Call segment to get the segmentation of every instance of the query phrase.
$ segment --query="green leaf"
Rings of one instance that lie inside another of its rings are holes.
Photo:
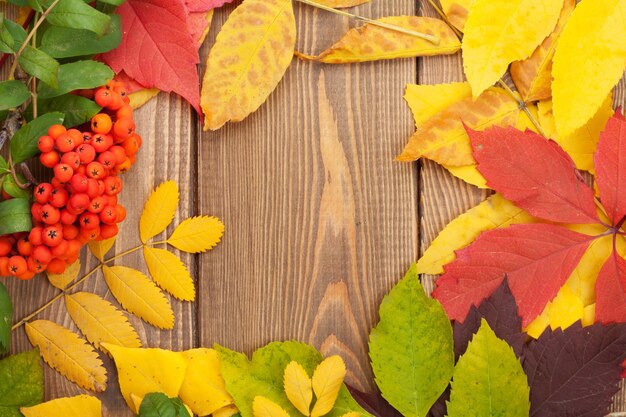
[[[242,417],[253,417],[252,404],[255,396],[262,395],[278,404],[293,416],[301,415],[298,411],[290,402],[284,392],[284,369],[290,362],[296,360],[311,376],[316,366],[323,360],[320,353],[309,345],[293,341],[286,342],[273,342],[254,352],[251,361],[243,354],[219,346],[215,347],[219,352],[222,374],[225,380],[227,390],[231,395],[240,411]],[[345,385],[341,388],[334,409],[324,417],[339,417],[349,412],[356,412],[365,417],[371,417],[366,411],[362,409],[350,395]]]
[[[48,23],[58,26],[76,29],[82,29],[91,31],[100,36],[104,34],[109,26],[110,20],[109,16],[100,12],[86,3],[82,0],[60,0],[58,4],[52,9],[47,18]]]
[[[59,64],[56,60],[44,52],[27,45],[22,52],[18,59],[18,61],[24,71],[31,75],[32,75],[51,86],[56,87],[58,82],[57,79]]]
[[[43,388],[43,371],[38,350],[34,349],[26,352],[10,356],[0,361],[0,417],[23,417],[19,411],[19,407],[26,406],[32,406],[42,402],[44,393]]]
[[[114,6],[119,6],[125,2],[125,0],[99,0],[100,3],[103,3]]]
[[[427,297],[419,280],[415,264],[413,264],[405,276],[382,301],[380,308],[380,321],[370,334],[369,352],[377,384],[386,400],[406,417],[423,417],[447,387],[453,372],[454,362],[452,328],[443,308],[437,301]]]
[[[19,106],[27,100],[30,96],[30,92],[24,83],[15,80],[6,81],[0,82],[0,110],[5,110]]]
[[[38,98],[45,99],[59,96],[78,89],[87,89],[101,86],[113,78],[114,74],[113,70],[103,63],[89,60],[79,61],[61,65],[58,71],[58,85],[55,89],[43,83],[39,85]]]
[[[450,400],[448,404],[448,417],[492,416],[521,417],[528,417],[530,410],[529,395],[530,391],[526,376],[520,363],[510,346],[504,341],[497,337],[486,321],[482,319],[481,327],[468,346],[466,353],[460,357],[454,371]]]
[[[39,152],[37,146],[39,137],[46,134],[49,127],[55,124],[59,124],[63,122],[63,114],[56,112],[43,115],[22,126],[15,134],[11,140],[10,147],[11,156],[14,164],[17,164],[33,156]]]
[[[51,99],[43,100],[38,101],[39,110],[45,112],[63,112],[65,116],[63,123],[66,127],[73,127],[84,123],[90,120],[93,116],[99,112],[101,108],[93,101],[83,97],[72,94],[67,94],[62,96]]]
[[[13,233],[30,231],[32,227],[30,208],[30,204],[29,200],[21,198],[16,198],[0,202],[0,235],[3,235]]]
[[[4,355],[8,353],[10,348],[11,331],[13,316],[13,309],[11,301],[5,286],[0,282],[0,355]]]
[[[0,155],[0,175],[2,175],[9,172],[8,165],[7,161]]]
[[[30,199],[32,193],[28,190],[25,190],[19,187],[15,181],[12,175],[5,175],[0,182],[1,182],[2,188],[6,193],[15,198],[21,198]],[[21,174],[17,174],[19,181],[23,184],[27,181]]]
[[[24,7],[22,6],[27,6],[28,4],[26,0],[8,0],[8,2],[17,6]]]
[[[117,47],[121,41],[121,21],[119,15],[111,15],[111,23],[107,33],[100,37],[92,32],[81,29],[74,29],[51,26],[43,33],[40,48],[54,58],[64,58],[97,54],[109,51]]]
[[[27,37],[27,33],[21,26],[9,19],[4,19],[0,33],[0,51],[7,53],[17,52]]]
[[[166,395],[162,393],[150,393],[145,396],[140,406],[138,417],[191,417],[183,403],[179,398],[170,398]]]
[[[39,12],[43,12],[43,8],[39,0],[27,0],[27,2],[28,6],[35,10]]]

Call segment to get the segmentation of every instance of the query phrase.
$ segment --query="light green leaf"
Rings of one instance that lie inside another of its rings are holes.
[[[528,417],[530,409],[529,396],[529,389],[527,378],[519,361],[516,357],[511,347],[504,341],[497,337],[486,321],[482,319],[481,327],[469,344],[466,353],[460,357],[454,371],[450,400],[448,404],[448,417],[468,417],[472,416],[491,417]]]
[[[21,26],[9,19],[4,19],[1,27],[0,25],[0,52],[9,53],[17,52],[25,40],[27,33]]]
[[[3,235],[13,233],[30,231],[32,227],[30,208],[30,204],[29,200],[21,198],[16,198],[0,202],[0,235]]]
[[[104,35],[99,37],[93,32],[81,29],[64,28],[56,26],[49,26],[47,30],[43,33],[41,42],[40,49],[55,58],[64,58],[97,54],[109,51],[117,47],[121,41],[121,23],[120,16],[115,14],[111,16],[110,27]]]
[[[0,82],[0,110],[5,110],[19,106],[27,100],[30,96],[30,92],[24,83],[16,80],[10,80],[6,81]]]
[[[188,412],[183,403],[179,398],[170,398],[166,395],[162,393],[150,393],[145,396],[139,409],[138,417],[191,417]]]
[[[36,49],[29,45],[27,45],[22,52],[18,59],[18,61],[24,71],[31,75],[32,75],[51,86],[56,87],[58,82],[57,77],[59,63],[43,51]]]
[[[18,186],[14,179],[12,175],[5,175],[0,181],[3,190],[12,197],[19,198],[30,199],[31,195],[31,191],[27,189],[23,189]],[[17,176],[19,180],[23,184],[27,182],[24,176],[18,173]]]
[[[74,94],[68,94],[50,99],[43,99],[38,101],[39,110],[43,112],[62,112],[65,116],[62,123],[67,127],[71,127],[79,125],[89,121],[92,117],[100,111],[101,107],[97,105],[94,101]]]
[[[8,353],[10,348],[11,331],[13,316],[13,310],[12,303],[5,286],[0,282],[0,356]]]
[[[427,297],[419,280],[414,263],[405,276],[382,301],[380,308],[380,321],[370,334],[369,351],[377,384],[386,400],[406,417],[424,417],[448,385],[453,372],[454,364],[453,341],[451,324],[442,307],[437,301]]]
[[[2,175],[9,172],[8,168],[8,164],[6,160],[0,155],[0,175]]]
[[[58,4],[52,9],[47,18],[47,22],[53,25],[76,29],[83,29],[91,31],[100,36],[104,34],[108,28],[110,21],[109,16],[100,12],[82,0],[60,0]]]
[[[35,349],[30,351],[10,356],[0,361],[0,417],[23,417],[19,411],[19,407],[35,405],[43,401],[43,372],[38,351]]]
[[[46,134],[49,127],[55,124],[59,124],[63,122],[63,114],[56,112],[45,114],[22,126],[15,134],[11,140],[10,147],[11,156],[14,164],[19,163],[33,156],[39,152],[37,146],[39,137]]]
[[[43,83],[39,85],[38,98],[45,99],[56,97],[78,89],[87,89],[101,86],[113,78],[114,74],[113,70],[103,63],[89,60],[79,61],[66,64],[60,66],[58,72],[58,85],[55,89]]]

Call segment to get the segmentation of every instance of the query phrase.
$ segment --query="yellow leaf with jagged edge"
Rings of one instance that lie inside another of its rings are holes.
[[[515,123],[520,112],[518,102],[504,90],[500,88],[491,88],[485,92],[475,101],[470,97],[453,104],[418,127],[401,154],[396,158],[401,161],[413,161],[423,157],[427,158],[446,166],[461,166],[470,165],[475,163],[468,135],[463,124],[475,130],[483,130],[495,125],[500,126],[507,126]]]
[[[605,100],[597,112],[588,122],[568,136],[562,138],[556,131],[552,110],[552,100],[538,102],[539,114],[539,120],[546,136],[555,140],[572,159],[578,169],[595,173],[594,155],[599,138],[609,118],[613,115],[612,98],[612,93]]]
[[[552,63],[558,39],[574,9],[576,4],[576,0],[565,0],[556,26],[554,30],[535,50],[530,57],[521,61],[516,61],[512,63],[510,69],[511,77],[525,102],[533,101],[544,100],[551,98],[552,68]]]
[[[174,315],[169,301],[154,283],[149,278],[139,271],[131,268],[120,266],[112,266],[114,267],[102,266],[105,280],[112,294],[116,298],[123,308],[141,318],[145,321],[157,327],[164,329],[172,329],[174,325]]]
[[[352,28],[336,43],[318,55],[314,56],[297,53],[297,56],[303,59],[332,64],[353,63],[379,60],[453,54],[460,50],[461,44],[455,33],[442,20],[428,17],[408,16],[390,16],[375,20],[413,31],[435,36],[439,39],[439,43],[437,43],[393,30],[370,24],[366,24],[358,28]]]
[[[194,281],[184,264],[177,256],[167,250],[146,246],[144,248],[144,257],[150,274],[157,285],[179,300],[188,301],[193,301],[196,295]]]
[[[90,342],[97,348],[101,349],[101,343],[110,343],[126,347],[142,347],[138,334],[129,322],[125,315],[113,305],[96,294],[85,292],[79,292],[72,294],[66,294],[65,299],[66,307],[69,314],[76,325]]]
[[[86,389],[102,393],[106,388],[107,378],[106,371],[98,354],[85,340],[75,333],[57,324],[47,320],[38,320],[25,324],[26,333],[31,343],[39,349],[42,357],[46,363],[71,381]]]
[[[287,397],[297,410],[305,416],[309,416],[311,403],[313,398],[312,381],[303,367],[295,361],[291,361],[286,367],[284,373],[284,389]]]
[[[559,291],[556,297],[545,306],[543,313],[530,323],[526,330],[527,334],[535,339],[539,337],[548,326],[553,330],[559,328],[565,329],[583,318],[584,311],[584,307],[581,301],[568,286],[564,286]]]
[[[320,417],[330,412],[334,406],[343,383],[346,372],[345,364],[339,355],[333,355],[323,360],[316,368],[312,377],[312,385],[316,400],[310,414],[311,417]]]
[[[511,62],[525,59],[530,56],[538,45],[554,30],[562,8],[563,0],[557,1],[533,0],[476,0],[471,8],[465,25],[462,49],[463,53],[463,64],[466,77],[472,88],[473,96],[477,97],[484,91],[495,83],[505,72]]]
[[[559,39],[553,62],[553,76],[552,93],[556,126],[560,136],[567,137],[594,116],[614,86],[618,83],[626,66],[626,0],[583,0],[578,5],[569,20]]]
[[[80,259],[77,259],[75,262],[67,266],[64,272],[60,274],[45,273],[50,283],[55,287],[61,290],[63,290],[72,282],[77,278],[81,270],[81,266]]]
[[[163,183],[156,188],[151,194],[145,204],[140,219],[139,225],[141,242],[145,243],[151,238],[164,231],[173,220],[179,200],[179,191],[176,182],[170,180]]]
[[[206,416],[235,403],[230,395],[226,390],[225,382],[222,376],[218,353],[214,349],[204,348],[198,348],[185,351],[180,353],[187,363],[186,373],[178,395],[181,400],[190,407],[194,414],[201,416]]]
[[[156,88],[151,88],[149,89],[141,89],[132,93],[128,94],[129,100],[129,105],[134,109],[138,109],[160,93],[160,90]]]
[[[20,412],[26,417],[102,417],[102,408],[100,400],[95,397],[87,395],[79,395],[73,397],[59,398],[30,407],[21,407]]]
[[[256,396],[253,401],[252,409],[254,417],[290,417],[288,413],[281,407],[277,404],[270,400],[262,396]]]
[[[449,22],[454,26],[461,31],[463,31],[469,12],[475,1],[476,0],[440,0],[441,7]]]
[[[332,8],[346,8],[356,6],[371,1],[369,0],[318,0],[317,2]]]
[[[215,43],[208,56],[201,91],[201,105],[205,118],[204,130],[216,130],[229,121],[240,121],[259,108],[281,80],[293,57],[296,39],[295,19],[291,0],[245,0],[229,16],[217,37]]]
[[[230,406],[223,407],[215,411],[212,415],[214,417],[231,417],[239,412],[239,409],[234,405],[228,405]]]
[[[105,256],[111,249],[115,245],[116,237],[111,237],[113,238],[102,240],[92,240],[88,242],[88,246],[91,252],[98,260],[103,261]]]
[[[165,394],[169,397],[177,397],[186,373],[187,363],[180,353],[161,349],[128,348],[106,343],[102,346],[109,351],[113,357],[117,369],[120,388],[122,395],[133,412],[137,414],[138,410],[135,406],[135,401],[131,398],[131,394],[140,399],[139,405],[147,393],[160,392]]]
[[[416,127],[418,127],[440,112],[444,110],[453,104],[471,96],[471,86],[466,82],[451,83],[430,85],[414,84],[407,84],[405,91],[404,98],[411,110],[415,120]]]
[[[612,236],[604,236],[604,237],[594,240],[581,258],[577,266],[571,274],[565,285],[580,299],[584,307],[595,303],[595,283],[601,268],[609,257],[612,251]]]
[[[190,253],[197,253],[206,251],[212,248],[219,243],[224,231],[224,225],[217,217],[201,216],[189,218],[180,223],[166,242],[182,251]]]
[[[503,197],[499,194],[494,194],[479,204],[452,220],[439,234],[433,241],[416,264],[417,272],[421,274],[440,274],[444,272],[443,266],[454,260],[456,251],[472,243],[482,232],[493,229],[507,227],[513,224],[520,224],[537,222],[538,220]]]
[[[489,188],[486,183],[486,179],[482,175],[477,169],[476,164],[470,164],[472,165],[458,166],[453,166],[441,165],[446,169],[453,175],[467,183],[483,189]]]

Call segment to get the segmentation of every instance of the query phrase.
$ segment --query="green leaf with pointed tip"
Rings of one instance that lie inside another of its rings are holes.
[[[8,353],[9,352],[11,336],[11,331],[13,316],[13,309],[11,300],[5,287],[1,282],[0,285],[0,356]]]
[[[121,20],[119,15],[112,15],[110,27],[104,35],[99,37],[93,32],[82,29],[73,29],[54,26],[49,26],[42,35],[40,49],[55,58],[64,58],[97,54],[109,51],[117,47],[121,41]]]
[[[44,82],[53,87],[57,87],[58,81],[57,76],[59,64],[56,60],[44,52],[29,45],[27,45],[22,52],[18,59],[18,61],[24,71],[29,74],[34,76]]]
[[[448,404],[448,417],[469,417],[473,416],[490,417],[528,417],[530,410],[529,396],[530,392],[526,376],[520,363],[512,349],[507,343],[497,337],[484,318],[481,326],[469,345],[465,354],[460,357],[454,371],[450,400]]]
[[[6,81],[0,82],[0,110],[5,110],[19,106],[27,100],[30,96],[30,92],[24,83],[16,80],[10,80]]]
[[[32,194],[30,189],[23,189],[19,187],[12,175],[5,175],[0,181],[1,188],[9,195],[14,198],[19,198],[30,199]],[[24,176],[18,173],[17,176],[19,181],[23,184],[27,182]]]
[[[405,276],[382,301],[380,308],[380,321],[370,334],[369,351],[376,382],[386,400],[406,417],[423,417],[447,387],[453,372],[454,361],[452,327],[440,303],[427,297],[419,280],[415,264],[413,264]]]
[[[19,407],[26,406],[33,406],[43,401],[43,372],[38,351],[39,350],[35,349],[30,351],[10,356],[0,361],[0,417],[23,417],[19,411]]]
[[[113,70],[103,63],[89,60],[84,60],[61,65],[58,71],[58,86],[54,88],[42,83],[38,89],[38,99],[46,99],[56,97],[70,92],[74,90],[94,88],[103,85],[113,78],[114,74]]]
[[[9,172],[8,165],[7,161],[0,155],[0,176]]]
[[[21,198],[14,198],[0,202],[0,235],[3,235],[13,233],[31,231],[32,225],[30,210],[30,204],[29,200]]]
[[[61,124],[63,121],[63,114],[55,112],[43,114],[43,115],[22,126],[15,134],[11,140],[10,147],[11,156],[14,164],[18,164],[33,156],[39,152],[37,146],[39,137],[46,134],[49,127],[55,124]]]
[[[183,403],[179,398],[170,398],[166,395],[162,393],[150,393],[145,396],[140,406],[138,417],[191,417],[188,412]]]
[[[76,29],[83,29],[91,31],[100,36],[104,34],[108,28],[110,21],[109,16],[100,12],[82,0],[60,0],[58,4],[52,9],[46,19],[48,23],[58,26]]]
[[[72,94],[67,94],[50,99],[42,99],[38,101],[39,112],[62,112],[64,115],[63,123],[67,128],[80,125],[88,121],[102,109],[95,102],[84,97]],[[32,117],[32,108],[24,114],[26,118]]]
[[[0,28],[0,52],[9,53],[17,52],[27,37],[27,33],[21,26],[9,19],[4,19],[1,27]]]

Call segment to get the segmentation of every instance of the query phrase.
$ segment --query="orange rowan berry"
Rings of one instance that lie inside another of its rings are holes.
[[[90,144],[92,145],[96,152],[101,153],[109,149],[113,144],[113,139],[111,135],[105,134],[95,134],[92,138]]]
[[[50,204],[46,204],[41,207],[40,213],[41,219],[44,223],[48,225],[54,225],[60,221],[60,212],[58,208],[54,207]]]
[[[56,165],[53,169],[55,177],[59,182],[64,183],[69,182],[74,174],[73,168],[69,164],[61,163]]]
[[[27,269],[24,273],[15,276],[19,279],[22,280],[28,280],[32,279],[35,275],[35,272]]]
[[[55,145],[57,149],[61,152],[68,152],[73,150],[76,146],[76,142],[74,138],[66,133],[61,135],[55,139]]]
[[[118,222],[122,222],[126,217],[126,212],[125,208],[121,205],[117,204],[119,205],[116,205],[116,210],[118,214],[117,216],[117,220]]]
[[[78,237],[80,231],[78,227],[77,228],[74,224],[71,224],[67,225],[63,225],[63,237],[69,240],[72,240]]]
[[[126,139],[131,136],[134,132],[135,124],[132,118],[120,118],[114,123],[113,128],[113,135],[117,138],[122,139]]]
[[[54,247],[60,244],[63,239],[63,235],[61,226],[57,225],[52,225],[44,228],[42,236],[43,243],[49,247]]]
[[[95,93],[95,101],[99,106],[104,107],[108,107],[111,102],[112,98],[111,93],[108,89],[104,88],[99,88]]]
[[[100,237],[103,239],[108,239],[113,237],[117,235],[119,230],[117,225],[113,224],[104,224],[100,229]]]
[[[116,118],[118,119],[127,117],[132,119],[134,111],[133,108],[129,105],[125,105],[116,111]]]
[[[98,180],[98,179],[105,178],[107,174],[106,170],[102,164],[98,162],[92,162],[87,165],[87,176],[90,178]]]
[[[35,246],[32,252],[32,257],[38,262],[45,265],[49,263],[51,261],[52,257],[50,249],[46,246],[44,245]]]
[[[55,141],[51,136],[46,135],[42,136],[38,139],[38,149],[43,153],[52,151],[54,149]]]
[[[13,243],[8,237],[4,236],[0,238],[0,256],[4,256],[8,255],[11,251],[13,246]]]
[[[42,245],[42,236],[43,228],[41,227],[37,226],[32,228],[30,232],[28,237],[29,241],[33,246],[37,246]]]
[[[109,109],[115,111],[121,108],[125,103],[120,93],[110,90],[111,100],[107,107]]]
[[[62,260],[57,258],[54,258],[48,263],[47,267],[47,271],[52,274],[61,274],[66,271],[65,270],[67,266],[67,264]]]
[[[27,263],[28,270],[33,272],[34,273],[39,273],[44,271],[46,266],[38,262],[31,256],[30,256],[26,259]]]
[[[112,130],[113,124],[111,119],[109,115],[105,113],[99,113],[92,117],[91,122],[91,130],[95,133],[107,134]]]
[[[60,208],[65,206],[67,202],[69,197],[69,193],[62,187],[56,187],[51,193],[49,199],[49,204],[57,208]]]
[[[53,168],[59,161],[59,154],[55,151],[49,151],[51,152],[47,152],[40,154],[40,161],[45,167],[49,168]]]
[[[65,134],[67,130],[66,129],[63,125],[57,124],[56,125],[52,125],[48,130],[48,136],[49,136],[56,140],[57,138],[63,134]]]
[[[59,243],[55,246],[50,249],[52,256],[58,258],[62,258],[63,256],[67,255],[68,245],[68,241],[65,239],[60,239]]]
[[[60,162],[66,164],[70,166],[75,170],[80,166],[81,162],[80,157],[78,153],[74,151],[64,153],[62,157]]]
[[[115,224],[117,221],[117,212],[114,206],[105,206],[103,210],[100,212],[99,217],[101,222],[108,225]]]
[[[28,270],[26,261],[24,257],[20,256],[11,256],[9,260],[8,266],[10,275],[16,276],[20,275],[24,273]]]
[[[22,237],[24,238],[19,239],[17,243],[17,249],[19,254],[26,257],[27,256],[31,255],[33,248],[32,244],[29,241],[27,237]]]
[[[9,257],[3,256],[1,257],[0,258],[0,276],[2,276],[6,277],[10,275],[9,268]]]
[[[82,164],[87,164],[91,162],[95,159],[96,155],[96,151],[94,147],[90,144],[85,143],[81,145],[76,149]]]

